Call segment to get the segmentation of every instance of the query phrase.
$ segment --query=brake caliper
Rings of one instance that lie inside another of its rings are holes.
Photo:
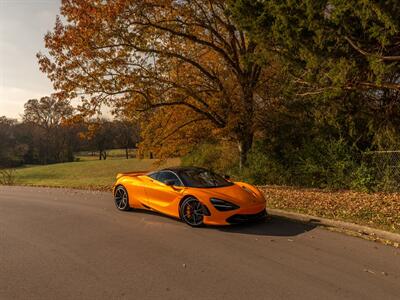
[[[190,218],[192,215],[192,210],[190,205],[187,205],[186,208],[186,215]]]

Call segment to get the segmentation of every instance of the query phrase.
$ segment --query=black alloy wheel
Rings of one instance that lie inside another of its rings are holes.
[[[182,203],[180,207],[180,215],[182,220],[189,225],[193,227],[199,227],[203,225],[204,213],[205,210],[202,203],[197,200],[196,198],[192,197],[187,197]]]
[[[118,210],[125,211],[126,211],[130,210],[128,194],[125,188],[121,185],[117,186],[119,187],[116,187],[114,195],[115,204]]]

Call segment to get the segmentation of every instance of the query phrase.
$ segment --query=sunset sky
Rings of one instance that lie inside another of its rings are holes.
[[[44,50],[44,43],[43,38],[46,32],[52,29],[54,25],[56,16],[59,12],[60,0],[0,0],[0,116],[4,116],[15,118],[19,118],[23,111],[23,106],[26,101],[33,98],[38,98],[48,95],[53,91],[52,86],[46,75],[40,72],[36,57],[36,52]]]

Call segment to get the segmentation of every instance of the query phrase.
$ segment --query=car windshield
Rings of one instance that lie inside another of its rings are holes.
[[[204,169],[189,169],[185,170],[181,170],[179,173],[180,178],[181,178],[185,186],[189,187],[204,188],[220,187],[229,186],[233,184],[233,183],[225,179],[221,176],[211,171]]]

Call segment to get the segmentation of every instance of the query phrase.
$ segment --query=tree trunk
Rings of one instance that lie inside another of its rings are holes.
[[[248,133],[243,133],[239,138],[238,144],[239,152],[239,165],[240,171],[246,165],[248,156],[248,152],[249,152],[252,146],[253,142],[253,135],[255,135],[251,132],[246,132]]]
[[[102,150],[99,150],[99,160],[102,160]]]
[[[129,159],[128,147],[125,148],[126,159]]]
[[[242,85],[243,93],[243,110],[240,116],[240,121],[237,128],[237,134],[239,153],[239,165],[240,171],[246,165],[248,153],[252,147],[254,135],[253,123],[254,119],[254,91],[251,83],[244,79],[245,84]]]

